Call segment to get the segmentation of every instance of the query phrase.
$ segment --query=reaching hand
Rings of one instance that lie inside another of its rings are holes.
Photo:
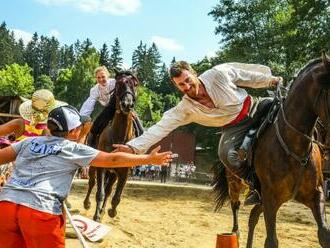
[[[276,86],[283,81],[283,78],[281,77],[273,77],[270,82],[269,85],[270,83],[270,87],[275,87]]]
[[[158,146],[152,150],[148,156],[151,161],[152,164],[159,165],[163,165],[165,166],[169,164],[172,160],[172,152],[168,151],[166,152],[158,153],[161,148],[162,147]]]
[[[135,152],[132,147],[126,145],[120,144],[113,144],[113,147],[116,148],[113,152],[124,152],[128,153],[135,154]]]

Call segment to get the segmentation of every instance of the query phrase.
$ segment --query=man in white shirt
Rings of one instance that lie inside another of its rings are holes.
[[[194,122],[206,126],[223,127],[223,131],[219,144],[219,156],[223,163],[233,168],[238,169],[245,163],[238,158],[237,148],[239,148],[253,121],[252,115],[259,102],[255,100],[241,87],[260,88],[272,87],[277,85],[281,78],[272,76],[270,68],[266,66],[253,64],[231,63],[220,64],[206,71],[197,77],[196,73],[188,63],[184,61],[178,61],[172,65],[169,72],[171,78],[176,86],[184,95],[178,105],[165,112],[161,120],[150,128],[141,136],[130,141],[125,145],[116,145],[117,149],[121,151],[140,153],[147,151],[151,146],[159,141],[179,126],[185,125]]]
[[[87,134],[90,130],[90,135],[88,143],[93,147],[96,147],[96,140],[97,136],[101,133],[108,123],[113,118],[115,111],[115,98],[112,98],[113,93],[115,88],[116,80],[112,78],[109,78],[110,75],[108,70],[105,66],[101,66],[95,69],[95,73],[97,84],[91,88],[89,97],[85,101],[80,109],[80,113],[84,120],[84,128],[83,133]],[[95,107],[97,101],[104,107],[110,105],[110,109],[104,109],[98,116],[95,120],[92,127],[90,123],[91,119],[90,117]],[[139,129],[139,133],[143,132],[142,126],[137,116],[134,116],[134,126]]]

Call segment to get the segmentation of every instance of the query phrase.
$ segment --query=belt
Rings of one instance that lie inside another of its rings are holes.
[[[231,126],[237,124],[241,121],[245,119],[248,116],[250,108],[252,101],[252,97],[248,95],[245,99],[243,103],[243,106],[241,111],[234,120],[222,127],[226,127]]]

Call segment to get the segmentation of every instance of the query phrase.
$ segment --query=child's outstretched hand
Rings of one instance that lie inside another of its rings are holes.
[[[148,155],[148,159],[150,159],[150,163],[157,165],[168,165],[172,160],[172,152],[169,151],[165,152],[159,153],[159,151],[161,148],[162,147],[158,146],[152,150]]]

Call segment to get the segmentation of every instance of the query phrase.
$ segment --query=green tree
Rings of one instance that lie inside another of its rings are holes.
[[[110,66],[110,68],[121,68],[122,66],[123,60],[122,55],[122,51],[118,37],[117,38],[116,37],[114,41],[112,46],[111,44]]]
[[[217,6],[212,9],[209,13],[218,24],[214,33],[221,35],[221,54],[224,59],[265,64],[276,64],[278,68],[284,69],[280,73],[288,78],[298,68],[312,58],[319,57],[321,48],[329,49],[330,3],[324,0],[311,1],[297,0],[282,0],[278,1],[272,0],[237,1],[231,0],[220,0]]]
[[[73,69],[71,68],[67,68],[65,69],[61,69],[59,72],[57,79],[54,84],[54,94],[56,98],[61,100],[66,101],[69,99],[70,95],[68,92],[68,87],[72,80]]]
[[[82,104],[84,100],[88,97],[90,89],[95,83],[95,79],[94,72],[95,68],[99,66],[99,55],[95,48],[90,48],[82,54],[75,65],[72,70],[72,78],[71,82],[67,86],[67,90],[65,96],[65,100],[70,104],[79,108]]]
[[[47,75],[42,74],[37,80],[34,85],[36,90],[41,89],[47,89],[53,92],[54,88],[54,84],[51,78]]]
[[[3,22],[0,27],[0,69],[4,68],[7,65],[11,64],[15,62],[14,54],[15,42],[13,34],[7,29],[6,24],[7,23]]]
[[[27,45],[24,54],[24,59],[27,64],[32,68],[33,77],[35,81],[36,81],[41,74],[41,54],[39,44],[39,37],[37,33],[35,32],[33,35],[32,39]]]
[[[14,96],[18,95],[21,96],[28,97],[34,92],[33,78],[31,75],[31,68],[27,65],[22,66],[14,63],[10,65],[6,65],[4,69],[0,70],[0,95],[5,96]]]
[[[100,59],[99,64],[102,65],[106,66],[108,69],[109,71],[111,67],[110,57],[109,53],[108,46],[104,43],[100,51]]]
[[[41,65],[40,72],[42,74],[47,75],[52,79],[54,80],[57,76],[57,75],[59,68],[59,62],[60,58],[59,49],[59,44],[58,40],[54,37],[49,38],[44,36],[40,36],[40,41],[38,45],[39,46],[38,50],[40,51],[40,57],[41,62],[40,67]]]
[[[22,39],[18,39],[20,40],[16,43],[15,42],[14,53],[14,57],[15,63],[22,65],[26,64],[25,63],[24,59],[24,55],[25,47]]]
[[[135,109],[138,114],[142,120],[144,125],[144,127],[149,127],[154,124],[161,119],[162,111],[163,113],[164,104],[162,100],[162,97],[154,92],[143,86],[140,86],[138,89],[137,105]]]
[[[160,61],[160,55],[157,48],[154,42],[151,47],[147,49],[147,45],[141,41],[137,49],[133,52],[132,61],[132,65],[133,69],[137,71],[138,78],[143,85],[153,90],[157,88],[159,84],[159,72],[161,59]]]
[[[71,68],[75,63],[75,58],[74,47],[73,45],[67,46],[69,45],[65,45],[61,47],[59,53],[59,68],[62,69],[67,68]]]

